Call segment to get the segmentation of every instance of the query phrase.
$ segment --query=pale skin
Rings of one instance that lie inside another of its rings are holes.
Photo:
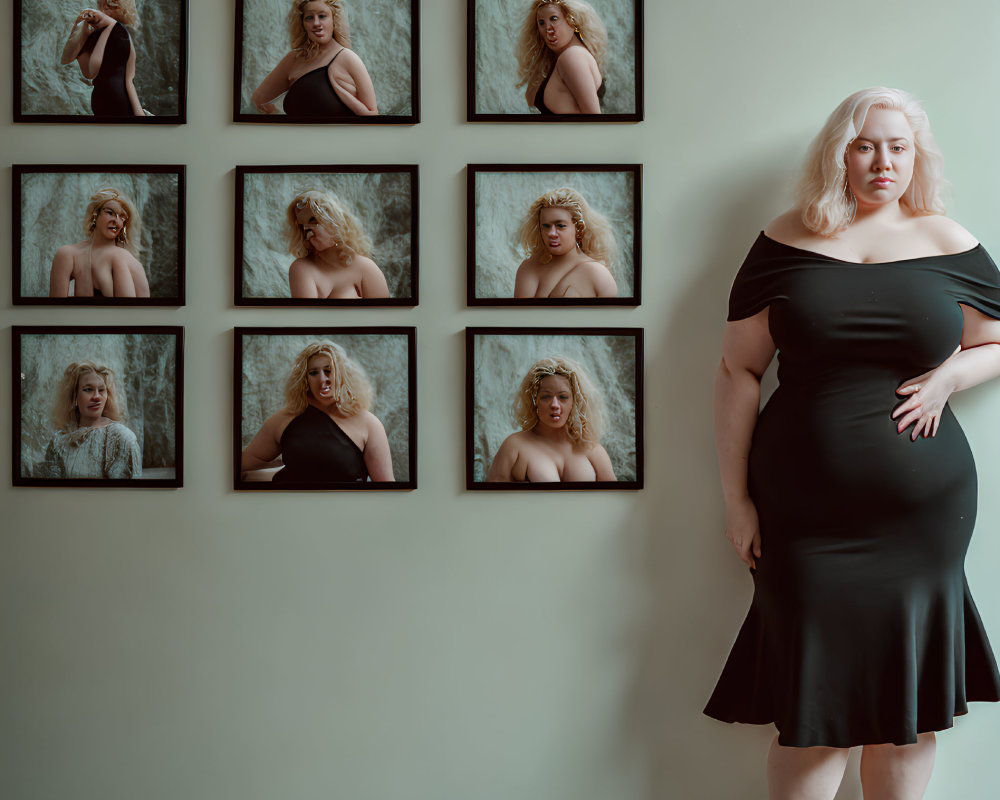
[[[80,427],[103,427],[111,423],[111,419],[103,416],[103,411],[108,399],[108,390],[104,378],[97,373],[89,372],[79,376],[77,387],[76,404],[79,418],[78,423]]]
[[[558,297],[577,298],[612,297],[617,296],[617,286],[609,269],[601,262],[590,258],[577,245],[577,234],[571,211],[561,207],[546,207],[539,212],[539,230],[546,253],[522,261],[516,272],[514,298],[554,298]]]
[[[487,482],[529,482],[616,481],[610,458],[601,444],[573,443],[565,429],[574,400],[570,381],[560,374],[541,378],[536,399],[538,422],[533,428],[507,436],[498,450],[486,478]]]
[[[324,354],[317,354],[309,359],[306,376],[309,388],[306,397],[308,403],[327,414],[333,421],[362,451],[364,462],[372,481],[394,481],[390,447],[384,427],[375,415],[365,409],[350,416],[340,412],[333,390],[333,369],[330,357]],[[276,465],[281,454],[280,440],[285,429],[296,416],[284,411],[280,411],[267,419],[260,430],[241,455],[241,473],[244,477],[248,471]]]
[[[555,56],[556,60],[544,94],[544,104],[555,114],[601,114],[601,109],[597,92],[603,80],[596,60],[579,38],[566,18],[562,8],[557,5],[546,5],[540,7],[536,13],[538,35],[543,43]],[[539,84],[528,85],[525,97],[529,106],[533,106]]]
[[[91,238],[75,244],[60,247],[54,257],[50,274],[50,297],[69,297],[72,285],[74,297],[93,297],[96,289],[105,297],[150,297],[150,292],[147,278],[141,264],[128,250],[116,244],[116,239],[128,220],[127,212],[116,199],[105,203],[97,212],[98,218]]]
[[[310,255],[295,260],[289,268],[289,285],[292,298],[360,299],[365,298],[386,298],[390,296],[385,276],[373,260],[365,256],[354,253],[342,246],[335,234],[316,218],[307,206],[296,213],[298,223],[302,226]]]
[[[361,59],[351,50],[342,46],[333,36],[333,18],[331,10],[324,2],[309,2],[302,9],[302,25],[311,42],[317,45],[317,50],[308,58],[297,52],[288,52],[254,92],[250,100],[261,114],[271,114],[279,112],[273,101],[288,90],[294,82],[307,73],[317,69],[330,62],[327,72],[330,83],[340,100],[355,114],[361,116],[378,115],[378,110],[373,83]]]
[[[913,133],[902,112],[872,108],[859,135],[847,148],[848,181],[858,202],[854,223],[833,237],[823,237],[805,228],[798,208],[780,216],[765,229],[765,235],[782,243],[854,263],[876,263],[964,252],[976,246],[975,238],[954,221],[940,215],[914,216],[898,202],[912,178],[914,160]],[[765,545],[759,529],[757,510],[747,488],[747,462],[760,402],[760,378],[775,354],[766,308],[751,318],[727,323],[723,336],[723,356],[716,380],[715,403],[716,443],[726,510],[726,535],[743,561],[754,569]],[[952,393],[1000,376],[1000,322],[962,304],[963,329],[959,348],[937,368],[907,381],[896,392],[906,400],[892,411],[899,397],[886,397],[884,410],[897,420],[897,432],[913,440],[935,435],[946,403]],[[925,733],[913,745],[866,745],[863,749],[861,774],[866,800],[918,800],[923,797],[934,764],[935,734]],[[822,747],[800,748],[782,747],[774,740],[767,760],[771,800],[832,800],[841,781],[848,750]]]
[[[84,77],[91,80],[97,76],[102,65],[106,45],[113,26],[121,23],[118,9],[110,6],[105,0],[99,0],[97,8],[86,8],[78,15],[62,52],[60,63],[65,66],[76,59]],[[130,41],[130,51],[126,67],[126,76],[125,85],[133,116],[145,116],[134,83],[136,53]],[[100,30],[100,35],[92,50],[85,49],[86,40],[94,30]]]

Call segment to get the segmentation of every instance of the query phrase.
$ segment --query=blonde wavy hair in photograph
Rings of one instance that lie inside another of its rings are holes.
[[[372,243],[356,215],[352,212],[331,192],[323,190],[307,190],[296,195],[286,209],[286,230],[289,246],[287,250],[298,258],[304,258],[311,253],[304,228],[298,221],[297,214],[308,207],[312,215],[334,238],[349,262],[352,253],[364,256],[370,256],[372,252]]]
[[[931,132],[927,115],[916,98],[903,90],[881,87],[874,87],[856,92],[840,103],[830,116],[808,150],[798,189],[798,199],[804,225],[813,232],[830,238],[849,226],[853,217],[854,199],[847,184],[846,153],[849,146],[860,133],[869,110],[873,108],[899,111],[905,115],[914,136],[914,169],[912,179],[899,203],[913,215],[943,214],[945,210],[941,195],[945,185],[943,174],[943,155]]]
[[[313,57],[318,50],[318,46],[311,40],[305,30],[303,23],[303,9],[310,2],[318,1],[323,2],[330,10],[333,22],[333,38],[344,47],[349,49],[351,45],[347,12],[340,0],[293,0],[286,20],[289,32],[290,42],[290,49],[301,57],[307,59]]]
[[[124,25],[128,26],[135,29],[139,28],[141,24],[140,18],[134,0],[105,0],[105,4],[108,10],[116,12],[113,16]]]
[[[348,356],[341,346],[331,341],[323,340],[309,343],[297,356],[286,382],[284,391],[285,401],[284,412],[297,416],[303,413],[309,404],[307,398],[309,393],[308,378],[308,361],[315,356],[322,355],[329,357],[332,367],[332,385],[337,410],[346,416],[352,416],[370,408],[374,398],[374,389],[363,368]]]
[[[84,216],[84,229],[86,237],[90,239],[93,235],[96,227],[98,215],[105,204],[113,200],[118,202],[124,209],[127,216],[121,231],[116,238],[116,245],[124,248],[137,257],[141,249],[141,219],[137,209],[129,197],[117,189],[109,187],[97,190],[89,199]]]
[[[537,12],[544,6],[551,5],[559,7],[567,21],[574,29],[581,42],[594,57],[603,76],[605,69],[605,57],[607,49],[607,29],[592,6],[582,0],[534,0],[523,21],[516,48],[516,56],[518,63],[518,86],[537,86],[553,69],[556,57],[540,35],[537,20]]]
[[[517,237],[517,243],[525,257],[531,258],[544,264],[551,260],[551,256],[544,244],[540,230],[540,212],[546,208],[564,208],[571,214],[576,233],[577,244],[581,251],[593,260],[603,262],[610,270],[617,257],[617,244],[612,226],[604,216],[589,206],[584,197],[574,189],[563,187],[548,191],[534,201],[522,221]]]
[[[101,416],[120,422],[126,415],[126,406],[124,390],[119,387],[116,377],[111,368],[88,360],[70,363],[65,370],[57,388],[50,412],[50,422],[54,430],[73,429],[78,425],[80,418],[77,403],[78,386],[81,378],[92,373],[98,375],[104,380],[107,390],[107,398]]]
[[[531,430],[539,423],[536,406],[541,380],[550,376],[561,376],[570,383],[573,397],[573,405],[564,428],[572,442],[588,445],[600,444],[603,412],[601,397],[594,385],[578,363],[564,356],[553,356],[540,359],[531,366],[522,381],[514,399],[513,408],[514,419],[523,431]]]

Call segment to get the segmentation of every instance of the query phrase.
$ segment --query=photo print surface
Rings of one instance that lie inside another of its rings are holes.
[[[384,305],[411,306],[417,303],[417,166],[336,166],[320,170],[273,167],[237,167],[237,181],[235,304],[240,305]]]
[[[239,328],[235,329],[234,487],[240,489],[412,489],[416,487],[416,379],[415,328],[402,327],[362,328],[353,327],[315,328]]]
[[[641,489],[643,484],[642,409],[642,331],[636,328],[470,328],[466,330],[467,366],[467,489]]]
[[[183,333],[179,327],[140,326],[132,327],[54,327],[14,326],[13,357],[15,382],[13,475],[15,485],[154,486],[175,487],[182,486],[182,459]]]
[[[27,166],[15,165],[13,187],[14,225],[13,248],[13,300],[15,304],[124,305],[184,305],[184,215],[185,175],[184,166]]]
[[[237,38],[234,88],[236,122],[412,123],[419,122],[419,0],[359,2],[347,0],[237,0]]]
[[[470,121],[532,121],[537,122],[584,121],[640,121],[643,116],[642,89],[642,0],[559,0],[551,4],[531,0],[468,0],[468,117]]]
[[[558,165],[543,170],[534,165],[470,165],[467,172],[469,205],[467,300],[470,305],[638,305],[640,301],[641,205],[641,165]]]
[[[18,70],[14,76],[15,122],[183,123],[186,118],[187,0],[84,2],[80,0],[15,0],[15,63]]]

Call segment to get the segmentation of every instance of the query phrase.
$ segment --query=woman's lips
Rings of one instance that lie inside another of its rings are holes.
[[[893,179],[884,176],[882,177],[877,177],[870,182],[878,186],[887,186],[894,183]]]

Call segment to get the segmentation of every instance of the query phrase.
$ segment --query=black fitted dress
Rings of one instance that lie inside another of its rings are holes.
[[[273,476],[273,483],[336,483],[365,481],[369,476],[362,451],[328,414],[310,405],[302,414],[294,418],[286,427],[279,442],[284,467]]]
[[[92,111],[95,116],[132,116],[133,112],[126,88],[126,67],[131,51],[131,43],[129,35],[124,26],[116,22],[112,27],[106,42],[100,70],[94,79],[91,100]],[[101,30],[94,30],[89,37],[84,47],[92,51],[101,34]]]
[[[290,116],[315,118],[336,117],[350,117],[357,116],[339,97],[331,84],[328,72],[329,65],[344,51],[340,49],[325,65],[304,74],[297,79],[288,90],[282,102],[283,111]]]
[[[759,416],[749,453],[749,490],[758,510],[763,551],[753,575],[755,588],[752,604],[705,714],[727,722],[776,723],[781,745],[846,747],[863,744],[915,742],[918,733],[949,728],[971,700],[1000,700],[1000,675],[963,572],[976,514],[977,486],[975,467],[967,441],[950,408],[944,409],[936,437],[911,441],[909,429],[898,435],[891,413],[902,400],[894,391],[904,382],[942,363],[958,346],[964,325],[960,303],[1000,319],[1000,274],[982,246],[957,254],[860,265],[778,243],[761,234],[736,277],[730,300],[730,320],[744,319],[770,306],[769,329],[778,350],[779,385]]]

